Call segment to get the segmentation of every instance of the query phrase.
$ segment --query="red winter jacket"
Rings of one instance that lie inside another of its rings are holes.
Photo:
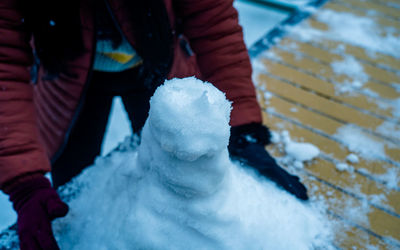
[[[3,190],[33,173],[50,171],[50,160],[63,145],[77,115],[77,109],[84,95],[85,86],[89,80],[95,51],[93,7],[94,0],[81,0],[81,18],[85,52],[76,59],[69,61],[65,70],[56,79],[50,80],[44,78],[44,70],[39,66],[38,81],[34,86],[30,81],[30,68],[33,60],[30,35],[22,29],[22,16],[16,7],[17,0],[0,0],[0,186]],[[251,67],[247,51],[245,47],[241,28],[238,24],[238,16],[231,0],[204,0],[200,1],[180,0],[164,0],[173,28],[176,14],[171,5],[180,10],[179,16],[183,19],[183,32],[196,55],[188,58],[179,45],[179,39],[175,38],[175,42],[173,64],[168,78],[190,76],[195,75],[211,83],[224,92],[233,103],[233,110],[231,116],[231,126],[261,121],[261,112],[256,99],[255,90],[251,80]],[[134,46],[135,40],[122,0],[108,0],[119,24],[129,42]]]

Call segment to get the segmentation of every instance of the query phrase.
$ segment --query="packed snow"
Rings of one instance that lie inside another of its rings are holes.
[[[151,109],[142,134],[141,143],[137,140],[129,140],[109,156],[98,160],[63,189],[62,195],[69,198],[70,211],[67,217],[57,220],[54,224],[56,237],[62,249],[264,249],[296,249],[331,248],[332,238],[332,229],[325,216],[313,202],[301,202],[269,181],[257,175],[247,168],[230,161],[227,149],[230,131],[229,120],[231,106],[225,95],[210,84],[193,78],[168,80],[164,85],[158,88],[151,100]]]

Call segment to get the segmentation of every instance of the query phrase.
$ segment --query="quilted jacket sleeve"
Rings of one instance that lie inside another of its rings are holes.
[[[39,141],[39,131],[35,121],[37,120],[33,99],[33,87],[30,83],[29,67],[32,63],[32,53],[29,41],[31,36],[29,32],[25,29],[22,16],[16,5],[17,0],[1,0],[0,3],[0,188],[4,190],[4,187],[12,181],[21,177],[35,173],[49,171],[50,169],[50,164],[47,156]]]
[[[236,10],[233,6],[233,0],[200,0],[196,1],[184,0],[176,0],[175,4],[178,17],[182,18],[182,27],[184,35],[188,38],[191,46],[197,57],[198,64],[204,79],[212,83],[222,91],[226,93],[228,99],[233,102],[233,109],[231,115],[231,124],[232,126],[255,122],[261,122],[261,111],[258,103],[256,97],[255,89],[251,79],[251,66],[247,50],[244,43],[242,29],[238,23],[238,14]]]

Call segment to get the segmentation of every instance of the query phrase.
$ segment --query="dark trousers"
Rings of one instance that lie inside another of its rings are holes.
[[[64,184],[80,173],[85,167],[93,164],[96,157],[100,154],[101,146],[107,124],[113,98],[116,96],[121,96],[125,108],[128,114],[134,133],[139,133],[145,122],[148,115],[149,107],[149,100],[152,94],[151,91],[138,81],[138,67],[134,69],[116,73],[100,72],[94,72],[90,83],[78,118],[71,132],[66,145],[61,155],[52,165],[52,174],[53,185],[57,187]]]

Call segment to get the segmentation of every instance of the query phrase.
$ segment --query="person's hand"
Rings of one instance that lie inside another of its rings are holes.
[[[52,232],[51,221],[56,218],[65,216],[68,211],[68,205],[62,201],[56,191],[51,186],[50,182],[43,176],[22,183],[12,190],[9,195],[18,216],[17,222],[20,245],[21,250],[40,250],[38,249],[54,250],[59,248]]]
[[[290,174],[278,165],[273,157],[266,151],[264,146],[269,143],[270,137],[268,129],[260,124],[254,123],[231,128],[231,136],[230,143],[228,147],[230,155],[232,158],[236,159],[257,170],[260,174],[273,181],[278,185],[301,200],[308,200],[307,189],[300,181],[299,177]]]

